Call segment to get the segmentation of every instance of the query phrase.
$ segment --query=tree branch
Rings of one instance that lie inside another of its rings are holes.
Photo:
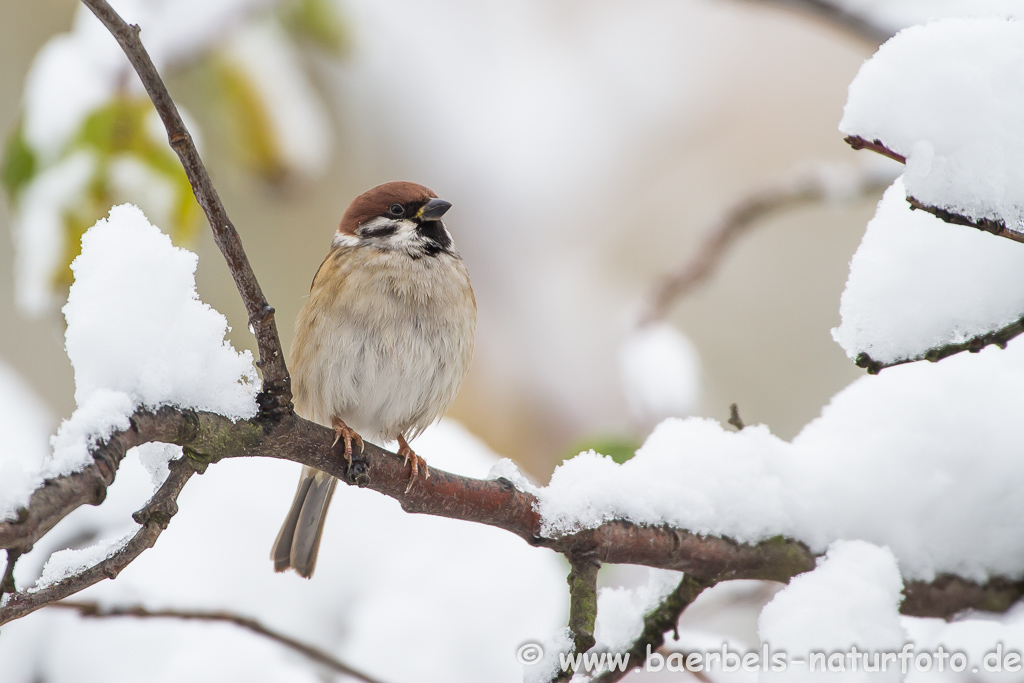
[[[591,649],[595,644],[594,632],[597,612],[597,579],[600,563],[588,556],[571,558],[571,568],[567,580],[570,596],[570,609],[568,627],[572,635],[574,653],[581,654]],[[571,666],[561,670],[551,683],[558,683],[571,680],[575,672]]]
[[[848,11],[825,0],[745,0],[749,3],[756,3],[767,4],[798,12],[823,21],[851,35],[876,46],[880,45],[893,35],[892,31],[871,22],[862,16]]]
[[[1009,229],[1002,220],[984,218],[976,219],[944,209],[924,204],[912,196],[908,196],[907,200],[914,209],[918,209],[932,214],[948,223],[974,228],[991,234],[1018,242],[1024,243],[1024,233]],[[868,141],[858,136],[848,136],[844,139],[854,150],[868,149],[889,158],[905,164],[907,158],[892,150],[879,140]]]
[[[784,582],[815,567],[816,555],[800,542],[780,536],[757,544],[744,544],[725,537],[703,536],[668,526],[643,526],[624,520],[612,520],[597,527],[555,536],[544,536],[534,494],[516,488],[508,479],[475,480],[432,468],[430,479],[417,478],[411,491],[405,492],[411,469],[399,455],[366,442],[361,450],[356,446],[351,469],[347,466],[340,443],[333,449],[334,431],[293,415],[275,422],[258,417],[235,422],[212,413],[165,407],[154,413],[141,409],[132,418],[133,427],[128,431],[135,446],[157,434],[160,440],[182,446],[186,456],[171,463],[172,474],[138,519],[145,526],[123,551],[81,574],[37,592],[15,593],[0,609],[0,624],[18,618],[50,602],[62,599],[120,570],[155,541],[170,515],[166,513],[189,474],[227,457],[271,457],[301,463],[329,473],[347,484],[369,488],[396,499],[405,511],[481,523],[510,531],[535,546],[545,547],[569,557],[588,557],[599,563],[632,564],[682,571],[695,580],[717,582],[733,579],[758,579]],[[966,609],[1005,610],[1017,596],[1024,595],[1024,583],[995,579],[982,586],[958,577],[944,576],[931,583],[913,583],[913,599],[903,603],[903,614],[951,617]],[[69,498],[62,507],[51,507],[42,515],[30,510],[30,518],[44,520],[50,527],[83,503]],[[30,530],[19,533],[8,528],[0,540],[0,548],[5,548],[4,538],[15,545],[34,534]],[[153,518],[145,512],[156,505],[166,516]],[[125,434],[114,434],[107,443],[120,443]],[[19,526],[14,521],[2,526]]]
[[[29,590],[10,594],[0,608],[0,625],[29,614],[41,608],[78,592],[107,578],[113,579],[129,564],[144,551],[152,547],[177,511],[177,497],[187,481],[196,470],[187,458],[169,462],[169,476],[145,506],[132,516],[141,527],[130,540],[108,557],[85,570],[37,590]]]
[[[828,200],[837,194],[834,183],[818,168],[807,168],[798,171],[781,180],[759,189],[732,205],[706,232],[708,236],[695,254],[676,270],[660,278],[650,292],[639,325],[646,325],[663,319],[677,300],[691,292],[711,276],[735,240],[760,221],[781,211]],[[870,169],[856,169],[849,184],[852,196],[862,196],[879,193],[891,184],[891,178]]]
[[[260,359],[258,365],[263,373],[263,409],[272,413],[292,411],[290,381],[274,317],[274,310],[266,300],[244,252],[239,235],[231,222],[190,135],[148,53],[139,39],[140,27],[127,24],[105,0],[82,0],[112,34],[137,72],[167,131],[169,143],[181,161],[194,193],[210,224],[215,240],[225,259],[248,314],[249,324],[256,338]]]
[[[60,601],[49,605],[49,607],[76,611],[84,618],[109,618],[120,617],[168,619],[229,623],[272,640],[335,672],[369,683],[379,683],[379,681],[362,672],[354,669],[320,649],[307,644],[271,629],[254,619],[223,611],[198,611],[169,609],[159,610],[151,610],[139,605],[127,607],[103,607],[95,602]]]
[[[146,506],[134,516],[141,527],[131,539],[109,557],[86,570],[45,587],[5,595],[0,603],[0,624],[23,616],[107,578],[112,578],[154,543],[177,509],[176,498],[192,473],[226,457],[276,457],[302,463],[326,472],[351,485],[371,488],[398,500],[404,510],[487,524],[513,532],[532,544],[595,563],[629,563],[682,571],[700,585],[741,578],[783,581],[815,567],[816,556],[802,543],[782,537],[747,545],[725,537],[701,536],[670,526],[641,526],[625,520],[609,521],[597,527],[551,537],[544,536],[535,496],[505,480],[476,480],[433,469],[430,479],[416,479],[411,491],[405,491],[411,472],[402,457],[368,443],[354,454],[354,464],[348,468],[340,448],[333,450],[334,431],[297,417],[292,410],[288,375],[270,306],[266,302],[234,230],[170,98],[138,38],[138,28],[126,25],[104,0],[82,0],[114,34],[141,77],[167,129],[171,145],[178,154],[243,298],[259,346],[265,391],[260,395],[261,413],[255,419],[233,422],[217,414],[166,407],[154,412],[137,410],[128,428],[95,447],[94,463],[81,472],[51,480],[34,493],[17,520],[0,524],[0,547],[13,551],[11,558],[28,549],[60,520],[81,505],[101,502],[128,448],[155,440],[182,446],[185,457],[170,463],[170,475]],[[1024,592],[1024,584],[998,579],[981,586],[957,577],[944,576],[931,583],[910,583],[903,613],[949,617],[967,608],[1004,610]],[[574,622],[580,634],[586,633],[588,590],[579,589]],[[573,566],[583,585],[589,586],[589,569]]]
[[[883,369],[913,362],[924,360],[931,362],[936,362],[953,355],[966,351],[972,353],[976,353],[989,346],[994,345],[1004,350],[1008,342],[1024,332],[1024,317],[1023,317],[999,329],[973,337],[964,342],[948,344],[932,348],[915,357],[888,362],[882,362],[872,359],[870,355],[865,352],[860,353],[857,357],[855,362],[857,366],[867,369],[869,374],[877,374]]]
[[[869,374],[877,374],[885,368],[923,360],[935,362],[964,351],[975,353],[990,345],[995,345],[1004,348],[1008,342],[1024,332],[1024,316],[999,329],[976,336],[963,342],[947,344],[932,348],[917,356],[890,362],[877,361],[866,353],[859,354],[855,362],[857,366],[867,369]],[[1024,233],[1011,230],[1001,221],[989,219],[973,219],[966,216],[924,204],[912,196],[908,196],[907,200],[912,207],[932,214],[948,223],[970,227],[1018,242],[1024,242]],[[867,149],[902,163],[906,162],[905,157],[890,149],[879,140],[869,141],[857,136],[847,136],[844,140],[856,150]]]
[[[645,663],[648,650],[655,651],[664,644],[664,634],[670,630],[675,631],[681,614],[704,590],[713,586],[716,581],[702,581],[685,574],[676,589],[651,611],[644,616],[644,625],[642,633],[626,652],[629,662],[636,663],[621,670],[609,670],[595,677],[591,683],[613,683],[620,680],[633,670],[640,667]]]
[[[94,447],[92,452],[93,462],[82,470],[69,475],[48,480],[31,495],[28,506],[20,510],[16,520],[0,523],[0,547],[23,553],[29,552],[37,540],[46,534],[63,518],[82,505],[99,505],[105,500],[107,488],[113,483],[118,466],[129,449],[147,442],[185,443],[194,438],[193,432],[197,427],[194,414],[166,407],[154,413],[142,409],[132,416],[129,429],[113,434],[110,438]]]

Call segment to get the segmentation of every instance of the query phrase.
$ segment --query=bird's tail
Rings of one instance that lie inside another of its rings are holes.
[[[275,571],[281,572],[291,568],[304,578],[310,578],[315,567],[327,510],[337,483],[337,478],[316,469],[304,466],[292,505],[275,541],[271,554]]]

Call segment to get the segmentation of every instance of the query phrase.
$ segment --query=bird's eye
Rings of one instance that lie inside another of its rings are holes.
[[[401,204],[395,203],[388,208],[388,212],[391,216],[400,217],[404,215],[405,211],[404,207]]]

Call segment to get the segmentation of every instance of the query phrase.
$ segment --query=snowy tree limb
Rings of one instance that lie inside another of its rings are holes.
[[[224,611],[199,611],[168,609],[151,610],[139,605],[127,607],[104,607],[95,602],[60,601],[49,605],[49,607],[72,610],[87,618],[113,618],[168,619],[229,623],[267,638],[303,655],[312,661],[333,671],[367,683],[380,683],[377,679],[372,678],[364,673],[354,669],[322,650],[278,632],[265,626],[257,620]]]
[[[184,457],[172,463],[171,476],[138,517],[143,529],[125,548],[93,568],[43,590],[12,594],[0,609],[0,625],[70,595],[116,573],[152,544],[169,520],[177,494],[191,473],[227,457],[271,457],[308,465],[331,474],[347,484],[372,489],[397,500],[406,512],[433,515],[491,525],[514,533],[532,545],[548,548],[571,558],[587,557],[599,563],[632,564],[681,571],[700,581],[719,582],[732,579],[756,579],[786,582],[795,575],[814,569],[817,557],[803,543],[780,537],[755,544],[744,544],[725,537],[703,536],[668,526],[643,526],[624,520],[612,520],[594,528],[552,536],[544,535],[536,497],[505,479],[477,480],[432,468],[430,479],[418,479],[410,491],[405,491],[411,471],[401,456],[368,443],[355,451],[350,469],[339,446],[333,448],[334,431],[291,414],[279,419],[263,416],[235,422],[212,413],[164,407],[155,413],[140,409],[132,418],[132,428],[109,438],[99,450],[154,440],[183,446]],[[950,617],[966,609],[1005,611],[1024,593],[1024,583],[995,579],[982,586],[954,576],[943,576],[930,583],[908,581],[908,601],[901,607],[905,614]],[[56,508],[50,498],[39,498],[40,504],[49,506],[43,515],[30,510],[26,519],[40,520],[50,527],[89,499],[68,497]],[[8,522],[0,548],[23,544],[25,538],[39,537],[32,529],[16,530],[18,522]]]
[[[248,314],[249,324],[256,338],[260,359],[258,365],[263,372],[264,410],[290,411],[291,396],[290,381],[274,317],[275,312],[266,299],[244,252],[239,235],[231,222],[190,135],[178,112],[176,107],[139,37],[140,27],[126,23],[105,0],[82,0],[114,36],[138,74],[166,129],[170,145],[180,159],[196,197],[210,224],[215,240],[225,259]]]
[[[196,470],[187,458],[170,463],[168,477],[151,499],[144,507],[132,516],[141,527],[128,541],[111,555],[91,567],[37,590],[21,591],[8,595],[0,608],[0,625],[19,618],[76,593],[107,578],[113,579],[140,554],[154,545],[157,538],[167,526],[170,520],[177,512],[177,497],[187,481]]]
[[[107,488],[113,483],[118,466],[129,448],[152,441],[176,443],[186,437],[191,427],[179,412],[167,408],[156,412],[139,411],[131,418],[130,429],[115,434],[95,446],[92,452],[94,462],[78,472],[46,481],[42,487],[33,492],[27,507],[20,509],[16,520],[0,523],[0,548],[26,553],[31,550],[37,540],[50,531],[60,520],[82,505],[99,505],[105,499]]]
[[[593,683],[613,683],[622,679],[632,670],[639,667],[645,662],[648,650],[654,652],[664,644],[664,634],[677,628],[677,623],[682,613],[704,590],[713,586],[717,582],[700,580],[685,574],[677,587],[652,610],[645,615],[643,631],[634,643],[626,650],[629,662],[634,662],[634,666],[606,671],[593,679]]]
[[[758,3],[772,5],[799,12],[821,20],[871,44],[878,46],[892,36],[892,31],[877,25],[862,17],[826,0],[745,0],[749,3]]]
[[[825,201],[841,195],[843,199],[878,194],[891,184],[892,178],[871,169],[848,169],[849,177],[844,179],[842,191],[837,190],[837,181],[819,167],[808,167],[797,171],[744,197],[727,209],[705,233],[707,237],[694,255],[677,269],[658,279],[648,297],[639,325],[645,325],[661,320],[667,315],[673,304],[709,278],[736,239],[759,222],[778,212]]]
[[[1007,227],[1003,221],[988,218],[974,219],[967,216],[925,204],[910,195],[906,200],[915,208],[932,214],[948,223],[970,227],[1018,242],[1024,243],[1024,233],[1018,232]],[[867,149],[904,164],[907,160],[904,156],[888,148],[885,144],[878,140],[869,141],[858,136],[848,136],[843,140],[856,150]]]
[[[315,467],[351,485],[370,488],[398,500],[404,510],[491,525],[515,533],[532,545],[549,548],[571,559],[586,558],[591,563],[625,563],[684,571],[692,582],[687,590],[739,578],[783,581],[814,568],[817,557],[801,542],[779,537],[755,544],[741,544],[729,538],[699,535],[671,526],[642,526],[626,520],[612,520],[594,528],[545,537],[535,496],[504,479],[476,480],[433,469],[430,479],[416,479],[411,491],[405,491],[411,472],[401,456],[368,443],[355,453],[351,468],[334,445],[334,431],[298,417],[292,410],[288,375],[270,306],[266,302],[235,232],[164,86],[139,41],[137,28],[126,25],[103,0],[83,0],[115,35],[139,73],[166,126],[171,144],[179,155],[245,303],[259,345],[264,381],[260,414],[253,419],[236,421],[211,413],[167,407],[136,412],[128,429],[93,447],[95,463],[77,473],[53,479],[33,494],[28,505],[16,520],[0,524],[0,548],[13,550],[11,558],[28,549],[61,519],[83,504],[100,504],[124,455],[130,447],[155,440],[182,446],[184,457],[171,463],[168,478],[146,506],[134,516],[141,529],[110,556],[85,570],[39,589],[8,594],[0,605],[0,625],[75,593],[105,578],[112,578],[154,543],[177,510],[176,498],[192,474],[226,457],[275,457]],[[1024,593],[1024,584],[996,578],[982,586],[957,577],[943,576],[930,583],[909,582],[903,613],[949,617],[968,608],[1004,611]],[[576,622],[579,634],[585,632],[589,613],[582,601],[590,589],[581,591]],[[689,593],[683,592],[679,601],[657,613],[668,619],[672,610],[685,608]]]
[[[989,346],[994,345],[1004,348],[1008,342],[1024,332],[1024,316],[1001,328],[971,338],[963,342],[947,344],[932,348],[917,356],[886,363],[875,360],[867,353],[860,353],[855,361],[858,366],[866,369],[871,374],[875,374],[888,367],[924,360],[936,362],[953,355],[966,351],[976,353]],[[1005,224],[1000,221],[985,218],[975,219],[939,208],[923,204],[912,196],[908,196],[907,200],[912,207],[932,214],[948,223],[970,227],[1018,242],[1024,242],[1024,234],[1007,228]],[[902,163],[906,163],[905,157],[890,149],[878,140],[869,141],[857,136],[849,136],[843,139],[856,150],[867,149]]]

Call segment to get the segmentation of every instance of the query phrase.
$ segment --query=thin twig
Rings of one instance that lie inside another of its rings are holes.
[[[169,463],[169,475],[148,503],[132,516],[141,527],[129,541],[107,558],[80,572],[37,590],[23,591],[9,595],[7,600],[0,609],[0,624],[22,617],[50,604],[74,594],[107,578],[113,579],[129,564],[143,552],[152,547],[178,510],[176,500],[180,492],[195,470],[191,462],[186,457]]]
[[[147,51],[139,38],[140,27],[127,24],[105,0],[82,0],[112,34],[137,72],[167,131],[169,143],[180,159],[197,200],[207,217],[216,242],[224,257],[246,309],[251,327],[255,335],[260,356],[259,366],[263,373],[264,410],[274,414],[291,411],[291,396],[290,381],[274,317],[274,310],[267,301],[247,259],[238,234],[229,218],[196,147]]]
[[[875,46],[880,45],[893,35],[891,30],[876,24],[862,16],[849,11],[826,0],[746,0],[746,2],[773,5],[792,10],[819,19]]]
[[[649,324],[665,318],[674,303],[708,279],[715,270],[733,242],[751,227],[774,213],[831,199],[837,195],[836,184],[819,166],[797,170],[788,177],[757,190],[734,204],[705,232],[708,236],[696,253],[677,269],[658,280],[647,298],[646,309],[640,320],[640,325]],[[843,197],[861,197],[879,193],[891,184],[892,177],[873,168],[850,168],[850,177],[844,184]]]
[[[859,150],[866,149],[872,151],[902,164],[906,164],[906,157],[890,149],[877,139],[870,141],[858,136],[848,136],[843,139],[855,150]]]
[[[706,589],[715,585],[716,581],[703,581],[685,574],[677,587],[652,610],[644,616],[644,627],[642,633],[626,652],[629,662],[635,663],[620,670],[608,670],[595,677],[592,683],[613,683],[622,679],[630,672],[644,664],[648,651],[655,652],[664,644],[664,633],[677,630],[677,623],[684,610]]]
[[[381,683],[377,680],[349,666],[322,650],[271,629],[254,619],[223,611],[201,611],[170,609],[151,610],[139,605],[124,607],[104,607],[95,602],[78,602],[65,600],[48,605],[49,607],[73,610],[87,618],[129,617],[147,619],[152,618],[229,623],[265,637],[301,654],[309,659],[334,671],[368,683]]]
[[[37,591],[23,591],[8,596],[0,611],[0,625],[32,613],[40,608],[79,592],[105,579],[116,579],[118,574],[137,557],[155,545],[159,537],[178,510],[177,499],[188,478],[197,471],[188,459],[184,458],[169,463],[170,474],[150,501],[131,517],[141,526],[131,539],[109,557],[98,562],[90,567]]]
[[[908,196],[907,200],[913,208],[933,214],[945,222],[952,224],[970,227],[1001,237],[1014,241],[1024,243],[1024,233],[1008,228],[1003,220],[986,218],[977,219],[942,208],[924,204],[912,196]],[[902,163],[906,163],[906,157],[894,151],[878,140],[869,141],[858,136],[848,136],[843,140],[856,150],[867,149]]]
[[[729,424],[739,431],[743,430],[746,426],[740,416],[737,403],[730,404],[730,416],[727,422]]]

